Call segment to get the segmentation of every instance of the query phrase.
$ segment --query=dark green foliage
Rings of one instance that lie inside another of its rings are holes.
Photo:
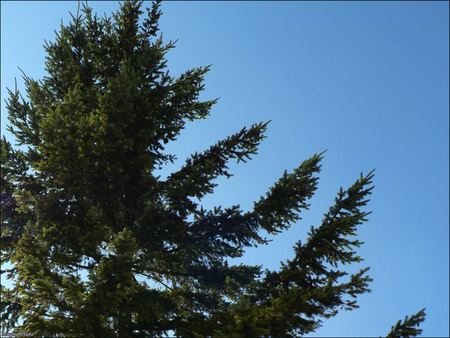
[[[410,317],[406,316],[403,322],[400,319],[395,326],[392,326],[391,330],[385,338],[405,338],[414,337],[421,334],[422,330],[414,327],[421,325],[419,324],[425,320],[425,308]]]
[[[269,123],[258,123],[216,143],[204,152],[193,154],[179,170],[162,179],[157,174],[159,169],[172,162],[176,156],[165,152],[165,144],[175,141],[187,122],[207,117],[215,100],[199,102],[203,78],[209,67],[194,68],[177,77],[169,76],[164,55],[173,47],[173,43],[164,44],[158,35],[159,3],[154,3],[141,24],[142,2],[125,2],[113,17],[100,19],[85,5],[68,26],[62,26],[54,42],[46,43],[48,75],[38,82],[24,75],[27,101],[16,90],[9,92],[7,103],[11,131],[21,149],[15,149],[5,138],[1,141],[2,199],[1,259],[2,277],[13,279],[13,289],[2,288],[1,321],[3,330],[54,336],[111,337],[156,336],[172,332],[182,337],[215,336],[251,337],[260,336],[292,337],[314,331],[322,324],[322,320],[336,315],[339,310],[357,309],[356,296],[370,291],[366,267],[350,277],[342,266],[363,261],[354,251],[363,243],[356,239],[356,231],[370,213],[362,211],[372,190],[373,172],[361,177],[348,189],[340,191],[319,227],[312,227],[306,242],[294,245],[294,259],[286,261],[278,271],[262,271],[262,266],[230,265],[228,258],[241,257],[247,247],[269,244],[261,232],[275,235],[297,222],[317,188],[323,153],[311,157],[290,173],[286,172],[249,211],[242,211],[239,205],[205,210],[200,203],[205,195],[213,193],[215,179],[221,176],[230,177],[228,161],[244,162],[255,155]],[[391,336],[418,334],[412,327],[424,319],[422,313],[396,325]]]

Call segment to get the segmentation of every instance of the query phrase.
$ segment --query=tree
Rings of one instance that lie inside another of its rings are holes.
[[[175,159],[174,155],[165,153],[165,145],[175,140],[188,121],[206,118],[216,100],[199,102],[199,94],[204,88],[203,79],[210,66],[192,69],[177,77],[171,77],[166,69],[165,55],[175,43],[163,44],[159,31],[160,3],[155,1],[142,22],[142,2],[127,2],[112,17],[99,19],[86,4],[67,26],[62,25],[55,41],[45,44],[47,76],[38,81],[23,75],[28,101],[17,90],[9,92],[7,104],[11,132],[21,148],[14,148],[4,136],[1,142],[2,170],[2,216],[1,251],[2,275],[14,281],[11,290],[2,285],[1,320],[3,329],[42,335],[97,337],[157,336],[171,331],[182,337],[225,336],[247,337],[262,336],[291,337],[315,331],[323,320],[336,315],[339,310],[357,309],[356,296],[370,291],[368,267],[351,276],[340,266],[363,261],[354,250],[362,244],[356,237],[357,227],[365,221],[370,212],[363,211],[372,190],[373,172],[359,178],[351,187],[338,192],[335,202],[318,227],[311,227],[306,243],[296,242],[293,260],[287,260],[278,271],[262,270],[262,266],[231,265],[227,259],[243,256],[246,247],[269,244],[261,231],[274,236],[300,219],[300,212],[307,209],[317,186],[323,153],[313,155],[291,173],[286,172],[254,206],[253,210],[244,212],[238,205],[206,211],[200,203],[203,197],[213,192],[218,176],[230,177],[228,161],[245,162],[255,155],[269,122],[258,123],[216,143],[204,152],[193,154],[179,170],[162,180],[157,171]],[[390,336],[414,336],[421,332],[414,327],[424,320],[424,310],[393,327]]]

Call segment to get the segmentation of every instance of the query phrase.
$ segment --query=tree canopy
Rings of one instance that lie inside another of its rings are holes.
[[[174,42],[164,44],[157,24],[161,14],[159,1],[144,11],[141,1],[125,1],[112,17],[100,18],[85,4],[66,27],[62,24],[54,42],[45,42],[47,76],[38,81],[24,75],[27,100],[16,90],[10,91],[7,103],[11,132],[17,142],[15,147],[4,137],[1,141],[1,251],[2,277],[13,280],[13,288],[1,287],[1,321],[3,330],[54,336],[110,337],[157,336],[170,333],[184,337],[229,336],[238,337],[293,337],[315,331],[324,321],[340,311],[358,309],[357,296],[371,291],[367,266],[351,276],[343,265],[362,262],[355,250],[363,243],[357,239],[357,230],[371,212],[364,211],[372,191],[373,171],[361,176],[348,189],[341,189],[319,225],[311,228],[305,243],[296,242],[292,259],[286,260],[278,271],[264,270],[262,265],[231,264],[230,259],[243,256],[247,247],[269,244],[265,236],[278,234],[297,222],[317,188],[323,152],[312,156],[291,172],[287,172],[246,212],[236,205],[205,210],[201,203],[203,196],[214,193],[215,179],[221,176],[230,177],[229,161],[246,162],[256,154],[269,122],[258,122],[213,145],[205,151],[192,154],[181,168],[162,179],[158,174],[159,170],[174,161],[176,155],[165,152],[167,143],[175,141],[188,122],[206,118],[217,100],[199,101],[208,66],[189,70],[175,78],[167,72],[166,53],[174,47]],[[425,317],[423,310],[392,327],[389,337],[413,337],[422,331],[416,328]]]

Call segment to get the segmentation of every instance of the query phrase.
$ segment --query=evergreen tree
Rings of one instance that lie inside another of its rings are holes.
[[[229,259],[243,256],[246,247],[269,244],[263,233],[275,235],[297,221],[316,190],[323,153],[312,156],[291,173],[286,172],[254,206],[253,210],[244,212],[238,205],[206,211],[200,204],[203,196],[213,193],[216,178],[231,175],[227,166],[230,160],[245,162],[255,154],[267,128],[268,122],[258,123],[214,144],[204,152],[193,154],[179,170],[162,179],[157,174],[159,169],[174,161],[174,155],[165,152],[165,145],[175,140],[188,121],[206,118],[216,100],[200,102],[199,97],[208,67],[194,68],[177,77],[171,77],[166,69],[165,55],[175,44],[163,44],[158,28],[159,2],[154,3],[142,21],[142,2],[126,1],[112,17],[98,18],[86,4],[67,26],[62,25],[55,41],[45,44],[47,77],[37,81],[24,75],[27,100],[16,89],[9,92],[7,103],[11,132],[21,148],[14,148],[4,137],[1,141],[2,200],[1,258],[3,278],[11,278],[14,286],[9,290],[2,285],[1,304],[1,322],[3,330],[43,335],[71,337],[109,337],[156,336],[172,332],[182,337],[213,336],[252,337],[256,336],[291,337],[315,331],[323,320],[336,315],[339,310],[355,310],[357,296],[370,291],[367,267],[350,276],[340,266],[363,261],[354,251],[362,244],[356,237],[357,227],[365,221],[370,212],[363,211],[372,190],[373,172],[361,177],[348,189],[339,191],[335,201],[318,227],[311,227],[307,242],[294,245],[294,259],[286,261],[278,271],[263,271],[261,266],[230,265]],[[392,328],[391,337],[416,335],[421,331],[413,328],[425,319],[423,311]]]

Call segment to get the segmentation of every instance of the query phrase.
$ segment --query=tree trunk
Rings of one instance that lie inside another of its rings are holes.
[[[133,334],[131,324],[131,313],[127,307],[127,304],[123,304],[125,305],[125,309],[120,309],[118,313],[118,338],[129,338],[133,337]]]

